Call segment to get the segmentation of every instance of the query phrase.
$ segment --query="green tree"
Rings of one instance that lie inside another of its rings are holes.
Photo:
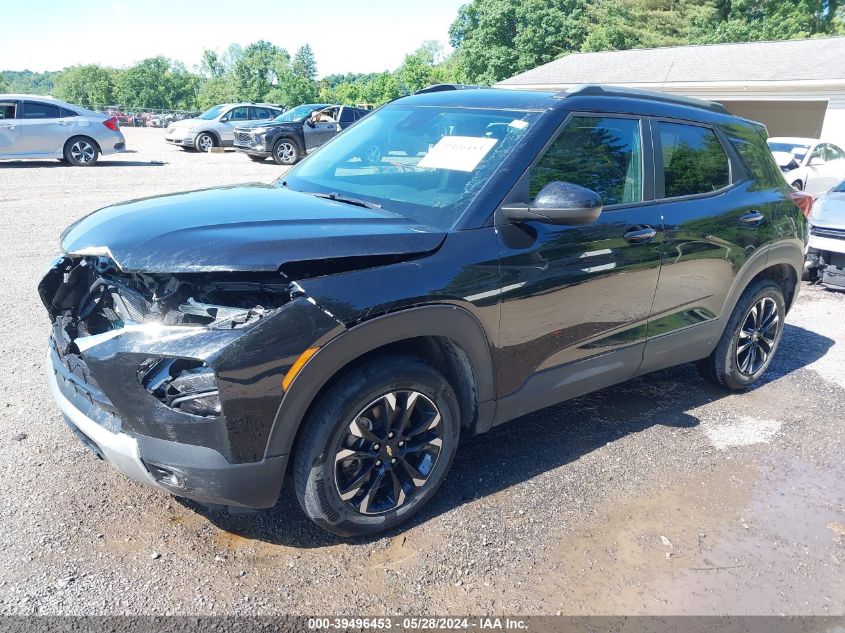
[[[115,103],[114,92],[119,72],[113,69],[93,64],[81,66],[75,66],[64,69],[56,80],[55,91],[56,96],[71,103],[97,108]]]
[[[311,47],[307,44],[304,45],[298,49],[293,59],[292,66],[292,70],[294,74],[312,81],[316,80],[317,76],[317,69],[315,57]]]
[[[7,92],[9,89],[7,84],[5,81],[4,77],[1,73],[0,76],[0,92]]]
[[[437,41],[426,41],[416,51],[405,56],[403,63],[397,71],[397,77],[403,89],[407,92],[412,93],[438,81],[435,68],[443,59],[443,52],[442,47]]]
[[[260,101],[267,97],[272,89],[278,85],[280,77],[287,75],[290,59],[289,55],[285,49],[276,46],[264,40],[260,40],[246,47],[234,65],[234,85],[239,98],[250,101]]]
[[[125,70],[120,76],[115,87],[115,97],[122,104],[130,108],[147,109],[192,109],[196,107],[197,95],[200,85],[199,77],[187,71],[183,64],[173,62],[162,56],[141,61]]]
[[[237,96],[232,82],[227,77],[218,77],[204,81],[198,91],[197,100],[197,104],[199,108],[204,110],[214,105],[222,103],[237,101]]]
[[[203,52],[200,65],[200,71],[203,76],[208,79],[215,79],[222,78],[226,72],[226,68],[222,58],[214,50],[205,49]]]

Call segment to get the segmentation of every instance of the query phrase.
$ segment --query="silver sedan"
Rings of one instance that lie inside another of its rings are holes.
[[[125,139],[119,128],[117,119],[46,96],[0,94],[0,160],[38,159],[55,158],[76,166],[89,166],[95,164],[101,155],[113,154],[125,150]]]

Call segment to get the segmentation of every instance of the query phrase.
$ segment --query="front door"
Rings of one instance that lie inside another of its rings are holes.
[[[636,116],[573,114],[548,149],[523,178],[524,196],[529,203],[545,185],[553,181],[568,181],[600,193],[605,206],[597,221],[587,226],[567,226],[530,222],[511,224],[500,215],[498,221],[501,257],[502,295],[500,349],[497,383],[501,409],[497,417],[512,417],[634,376],[641,362],[648,322],[659,274],[662,227],[660,210],[652,201],[652,157],[647,123]]]
[[[9,100],[10,101],[0,101],[0,157],[19,153],[18,145],[19,133],[18,121],[16,119],[16,112],[18,108],[18,102]]]
[[[305,141],[306,151],[312,151],[328,141],[336,135],[339,129],[337,120],[338,108],[328,108],[323,110],[313,113],[306,121],[303,127],[303,132]]]
[[[221,118],[218,129],[221,140],[226,144],[233,144],[234,138],[234,129],[239,126],[249,121],[249,107],[245,106],[240,106],[231,109],[225,116]]]

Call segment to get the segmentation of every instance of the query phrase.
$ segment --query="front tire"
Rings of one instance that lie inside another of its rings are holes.
[[[196,150],[200,152],[209,152],[211,148],[216,146],[217,142],[213,135],[205,132],[200,134],[196,137],[194,145]]]
[[[100,152],[95,141],[87,137],[78,136],[70,138],[65,144],[63,154],[66,162],[72,165],[85,167],[94,165],[98,160]]]
[[[444,376],[420,357],[391,355],[373,359],[345,373],[323,394],[306,420],[293,455],[293,483],[297,498],[305,514],[323,529],[341,536],[358,536],[387,530],[407,520],[428,502],[442,483],[454,457],[460,430],[460,415],[456,395]]]
[[[719,342],[710,356],[696,362],[699,373],[711,383],[733,390],[744,390],[761,378],[770,364],[780,342],[784,328],[785,304],[782,288],[772,280],[762,279],[749,286],[744,292],[737,303]]]
[[[300,151],[298,145],[293,139],[287,138],[281,138],[274,143],[272,153],[272,158],[277,164],[287,166],[295,164],[300,159]]]

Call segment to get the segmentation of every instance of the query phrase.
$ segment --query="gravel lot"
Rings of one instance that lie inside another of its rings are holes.
[[[55,161],[0,164],[0,212],[2,219],[0,306],[5,316],[0,361],[0,507],[4,508],[0,530],[0,614],[372,614],[376,613],[655,614],[845,614],[845,478],[842,405],[845,392],[845,295],[805,285],[788,321],[783,343],[764,383],[748,393],[729,395],[700,381],[691,365],[664,371],[533,414],[487,435],[463,442],[450,476],[432,505],[408,528],[378,539],[345,543],[323,533],[305,520],[287,494],[271,512],[233,516],[209,513],[133,483],[87,452],[65,427],[47,391],[41,367],[49,325],[34,289],[67,224],[99,207],[131,198],[216,185],[272,180],[283,171],[271,162],[256,164],[234,153],[199,155],[165,146],[161,130],[127,129],[127,145],[133,150],[88,169],[68,168]]]

